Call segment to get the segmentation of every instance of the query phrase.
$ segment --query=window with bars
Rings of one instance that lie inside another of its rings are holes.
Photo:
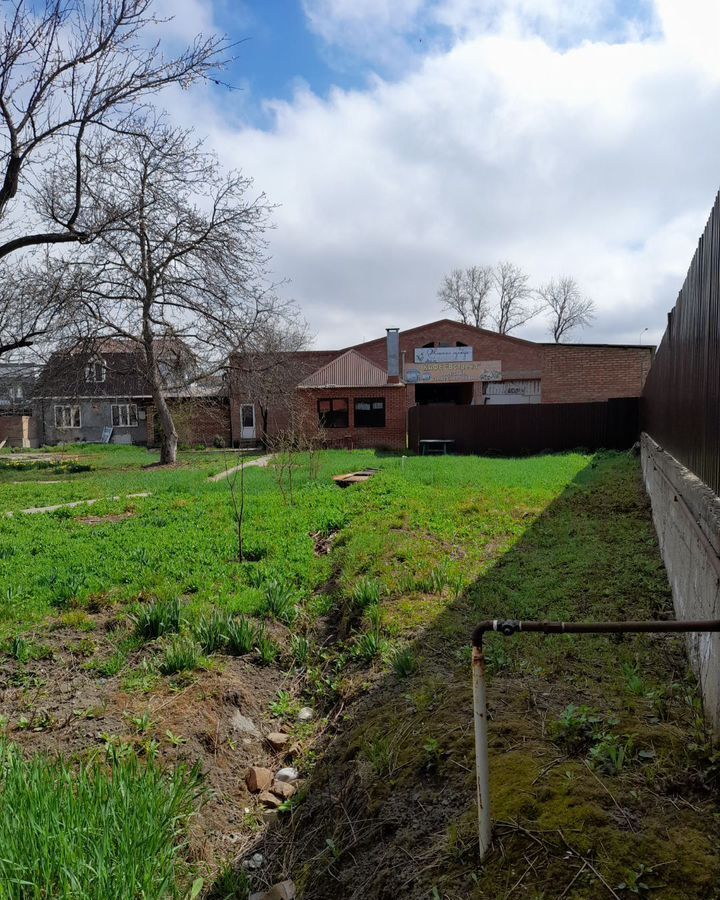
[[[127,403],[123,404],[111,404],[111,423],[113,427],[134,427],[138,425],[137,408],[136,404]]]
[[[57,405],[54,407],[55,419],[55,428],[81,428],[81,414],[79,405]]]
[[[354,425],[357,427],[385,427],[386,422],[385,409],[385,398],[357,398],[354,403]]]
[[[349,406],[347,398],[330,398],[318,400],[318,413],[321,426],[327,428],[347,428],[349,425]]]

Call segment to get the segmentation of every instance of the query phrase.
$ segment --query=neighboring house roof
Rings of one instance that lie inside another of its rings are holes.
[[[111,338],[85,343],[70,349],[54,352],[39,377],[35,392],[35,398],[150,398],[152,391],[145,373],[144,355],[138,342],[128,339]],[[182,342],[174,338],[166,339],[161,338],[155,342],[160,365],[167,365],[168,373],[161,372],[166,383],[165,394],[171,397],[192,397],[215,396],[225,392],[223,378],[208,378],[201,382],[186,386],[182,384],[185,376],[192,373],[192,354]],[[94,361],[101,361],[104,366],[103,379],[88,376],[88,369]]]
[[[299,384],[299,388],[378,387],[385,387],[388,383],[388,372],[356,351],[351,349],[308,376]]]

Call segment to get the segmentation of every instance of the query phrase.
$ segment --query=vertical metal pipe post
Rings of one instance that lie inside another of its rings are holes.
[[[488,732],[485,672],[485,662],[482,647],[472,646],[472,667],[475,747],[479,833],[479,848],[480,860],[482,863],[491,845],[491,819],[489,783]]]

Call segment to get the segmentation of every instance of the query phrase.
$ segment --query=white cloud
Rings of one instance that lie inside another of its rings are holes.
[[[440,277],[451,267],[508,258],[525,267],[536,283],[559,273],[573,274],[599,305],[598,318],[583,339],[636,341],[645,325],[659,339],[717,189],[717,154],[720,143],[720,91],[710,55],[703,56],[696,46],[710,47],[709,37],[697,38],[673,13],[671,0],[657,0],[662,37],[614,44],[595,39],[561,50],[522,29],[457,38],[447,52],[437,50],[392,83],[376,77],[365,91],[332,91],[325,100],[300,87],[291,102],[273,102],[274,125],[269,131],[231,126],[207,109],[202,120],[226,162],[242,167],[278,203],[271,243],[276,275],[292,279],[290,291],[300,302],[321,345],[341,346],[382,333],[386,326],[409,327],[442,315],[435,296]],[[400,4],[371,0],[380,20],[394,22]],[[546,333],[541,319],[519,334],[542,340]],[[507,9],[521,12],[540,0],[512,0]],[[352,17],[357,3],[332,4]],[[555,0],[541,4],[547,15],[561,8]],[[330,0],[315,0],[315,9],[330,8]],[[412,17],[415,0],[407,0],[404,12]]]

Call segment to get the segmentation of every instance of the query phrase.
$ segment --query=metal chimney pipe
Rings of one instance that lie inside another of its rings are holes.
[[[389,382],[398,382],[400,379],[400,353],[399,328],[386,328],[387,336],[387,369]]]

